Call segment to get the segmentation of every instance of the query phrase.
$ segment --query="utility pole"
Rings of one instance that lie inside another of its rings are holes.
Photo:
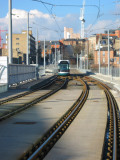
[[[9,63],[12,64],[12,0],[9,0],[9,26],[8,39],[9,45],[8,43],[9,53]]]
[[[83,61],[82,63],[83,59],[82,61],[83,57],[83,50],[81,50],[81,55],[80,53],[81,58],[80,56],[81,63],[81,67],[79,68],[83,69]]]
[[[119,39],[119,66],[120,64],[120,37]]]
[[[108,30],[108,75],[110,75],[110,51],[109,38],[109,28]]]
[[[87,39],[87,71],[88,69],[88,55],[89,51],[88,44],[89,41]]]
[[[101,61],[100,48],[100,34],[99,37],[99,72],[100,74],[101,66]]]
[[[78,68],[78,52],[77,54],[77,70]]]
[[[28,66],[29,64],[29,13],[28,11],[27,22],[27,53],[26,60]]]
[[[55,70],[56,68],[56,42],[55,44]]]
[[[37,28],[36,35],[36,65],[38,65],[38,30]]]
[[[45,38],[44,41],[44,73],[45,71],[45,64],[46,66],[45,57]]]

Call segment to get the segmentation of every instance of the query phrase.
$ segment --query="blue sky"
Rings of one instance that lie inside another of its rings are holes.
[[[18,9],[22,9],[28,11],[32,9],[36,9],[45,13],[46,12],[48,12],[44,6],[39,2],[37,2],[30,0],[12,0],[12,7]],[[77,7],[54,7],[53,9],[59,17],[60,16],[64,16],[69,13],[77,13],[79,12],[79,8]],[[105,13],[109,14],[110,10],[114,10],[115,8],[115,0],[100,0],[101,10],[101,12],[104,8],[104,13]],[[65,4],[72,5],[82,5],[83,1],[81,0],[48,0],[43,0],[43,1],[54,4],[67,5]],[[4,17],[8,11],[8,0],[0,0],[0,17]],[[95,5],[99,6],[99,0],[86,0],[86,5]],[[95,7],[86,7],[86,11],[88,11],[92,13],[90,14],[94,13],[93,9],[94,10],[98,11],[97,10]],[[51,8],[50,6],[49,8]]]
[[[39,2],[37,2],[30,0],[12,0],[12,7],[18,9],[22,9],[28,11],[32,9],[36,9],[45,13],[46,12],[48,12],[44,6]],[[64,16],[69,13],[76,13],[80,10],[79,9],[78,7],[54,7],[53,11],[54,9],[57,15],[58,13],[58,16]],[[115,0],[100,0],[101,10],[105,9],[104,10],[104,12],[109,14],[110,10],[114,10],[115,8]],[[46,0],[42,0],[49,3],[56,4],[67,5],[65,4],[74,5],[82,5],[83,1],[81,0],[48,0],[50,1]],[[0,0],[0,17],[4,17],[8,11],[8,0]],[[95,5],[99,6],[99,0],[86,0],[86,5]],[[93,7],[92,7],[86,7],[86,11],[87,9],[92,15],[94,9],[95,10],[97,9]],[[50,6],[49,8],[51,8]],[[62,9],[62,13],[61,11]]]
[[[39,29],[40,34],[39,38],[43,38],[45,33],[47,39],[58,39],[63,38],[63,34],[64,26],[68,27],[72,27],[75,33],[80,32],[80,22],[79,18],[80,14],[80,8],[82,7],[73,7],[75,6],[67,7],[62,7],[46,5],[46,8],[42,3],[30,0],[12,0],[12,8],[16,10],[14,10],[15,14],[21,15],[24,11],[26,12],[30,11],[29,12],[36,15],[36,16],[30,18],[30,25],[32,26],[34,34],[35,34],[35,27],[33,27],[33,22],[35,22],[38,26],[42,26],[48,28],[48,29],[44,30],[40,28]],[[113,23],[115,24],[117,21],[117,27],[118,27],[120,23],[119,24],[120,15],[112,15],[115,13],[120,13],[120,2],[116,2],[113,0],[86,0],[85,13],[85,30],[87,30],[87,32],[85,33],[92,32],[92,30],[96,30],[97,32],[101,32],[100,28],[111,25]],[[7,29],[8,25],[6,16],[8,12],[8,0],[0,0],[0,27],[3,29]],[[84,0],[43,0],[43,1],[54,4],[59,5],[82,5],[83,1]],[[14,18],[13,23],[13,32],[19,32],[26,27],[26,22],[25,18],[18,16],[21,18],[16,19],[13,17]],[[99,17],[97,17],[98,13],[98,8],[100,4],[100,12]],[[53,31],[51,30],[50,32],[50,28],[59,33],[55,32],[53,37]],[[55,19],[52,17],[50,13],[55,16]],[[98,7],[92,7],[94,6],[92,5],[96,5]],[[59,34],[62,34],[61,38]],[[62,32],[60,33],[60,28]]]

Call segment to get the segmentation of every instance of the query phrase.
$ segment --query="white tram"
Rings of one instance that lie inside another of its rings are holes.
[[[58,75],[60,75],[65,76],[70,74],[70,68],[69,64],[70,66],[69,60],[59,60],[58,63]]]

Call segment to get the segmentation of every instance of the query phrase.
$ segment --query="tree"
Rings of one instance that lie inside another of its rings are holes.
[[[84,46],[80,44],[75,44],[77,45],[73,46],[74,55],[80,54],[78,55],[80,55],[82,50],[84,50]]]

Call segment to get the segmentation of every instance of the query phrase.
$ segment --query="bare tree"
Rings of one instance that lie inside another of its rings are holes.
[[[82,50],[84,50],[84,45],[80,44],[75,44],[77,45],[73,46],[74,55],[78,55],[76,54],[80,55]]]

